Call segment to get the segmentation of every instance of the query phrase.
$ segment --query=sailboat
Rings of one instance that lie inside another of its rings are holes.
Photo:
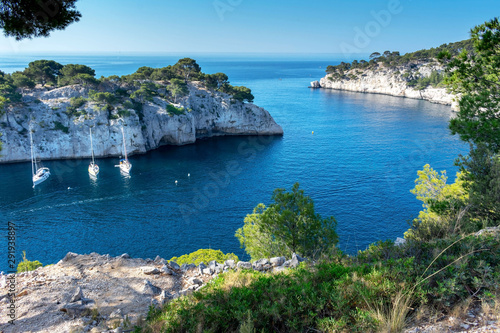
[[[127,155],[125,140],[124,134],[123,127],[121,129],[122,133],[123,143],[124,156],[125,158],[120,160],[120,165],[119,163],[120,171],[121,171],[126,174],[129,174],[132,167],[132,165],[129,161]]]
[[[92,161],[89,166],[88,169],[89,175],[96,178],[99,173],[99,166],[95,163],[93,147],[92,134],[91,127],[90,129],[90,137],[91,147]]]
[[[38,167],[33,147],[33,144],[32,131],[30,126],[30,135],[31,151],[32,173],[33,188],[37,185],[48,179],[50,175],[50,171],[49,168],[45,167]]]

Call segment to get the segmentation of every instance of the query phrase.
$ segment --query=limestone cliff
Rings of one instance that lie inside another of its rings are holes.
[[[451,94],[443,87],[433,87],[429,85],[423,89],[419,89],[411,86],[411,82],[418,79],[430,77],[433,72],[441,74],[444,70],[443,66],[435,62],[422,62],[416,61],[400,66],[387,66],[382,63],[370,68],[364,69],[357,68],[346,71],[343,76],[329,74],[322,78],[319,83],[321,88],[370,93],[375,93],[426,100],[435,103],[450,105],[456,110],[455,96]]]
[[[0,116],[0,129],[3,148],[0,158],[0,163],[9,162],[30,161],[29,123],[31,122],[34,143],[37,157],[43,159],[60,159],[87,158],[91,155],[89,130],[92,126],[94,151],[96,157],[118,156],[122,154],[122,140],[121,127],[123,126],[128,154],[144,153],[163,145],[182,145],[192,143],[201,138],[225,135],[283,135],[283,130],[266,110],[253,104],[236,101],[229,95],[221,92],[208,90],[199,82],[190,82],[187,87],[188,94],[173,104],[161,92],[149,101],[143,101],[139,108],[132,107],[130,98],[123,98],[112,106],[96,102],[89,98],[89,89],[80,85],[76,85],[53,89],[39,88],[23,93],[22,103],[6,108],[5,113]],[[70,99],[77,97],[86,98],[81,106],[71,109]],[[116,93],[121,87],[110,85],[107,92]],[[167,112],[167,104],[177,107],[177,112]]]

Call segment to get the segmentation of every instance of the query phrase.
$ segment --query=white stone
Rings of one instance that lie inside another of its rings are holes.
[[[41,159],[62,159],[89,158],[91,153],[88,129],[92,126],[94,152],[96,157],[122,156],[122,121],[117,119],[108,119],[108,113],[96,110],[98,106],[92,101],[82,107],[88,115],[77,118],[70,117],[64,112],[69,104],[69,98],[79,96],[87,97],[88,89],[77,85],[47,91],[38,89],[25,95],[25,100],[38,98],[42,103],[31,103],[13,112],[6,112],[0,116],[0,123],[10,124],[1,130],[3,146],[0,162],[30,161],[30,149],[29,136],[25,135],[29,125],[27,119],[33,115],[33,136],[37,157]],[[190,93],[179,102],[188,111],[184,114],[170,116],[166,110],[167,101],[156,97],[154,102],[146,102],[143,106],[143,118],[141,122],[135,110],[129,110],[132,114],[125,118],[124,134],[129,155],[145,152],[164,145],[179,145],[190,144],[201,138],[228,135],[282,135],[283,131],[266,110],[251,103],[231,102],[231,96],[224,93],[207,91],[199,83],[191,82],[187,85]],[[58,130],[54,130],[55,122],[59,122],[68,129],[68,133]]]
[[[250,262],[246,262],[240,261],[237,264],[237,268],[240,269],[252,269],[252,264]]]
[[[320,80],[320,84],[322,88],[359,92],[385,94],[388,95],[427,100],[434,103],[450,105],[456,110],[455,96],[447,92],[446,88],[440,88],[428,87],[422,90],[413,89],[407,85],[407,81],[401,74],[410,71],[415,75],[420,75],[428,77],[433,70],[443,72],[444,66],[434,63],[417,63],[415,68],[410,68],[407,66],[399,66],[395,68],[387,68],[382,65],[377,69],[362,69],[358,68],[345,72],[345,75],[355,75],[357,79],[330,80],[331,74],[327,75]]]
[[[161,272],[155,267],[151,267],[147,266],[149,267],[142,267],[141,270],[144,274],[149,275],[158,274]]]
[[[406,239],[399,237],[397,237],[394,243],[395,246],[400,246],[406,243]]]
[[[285,257],[274,257],[270,259],[270,262],[274,267],[283,265],[286,259]]]

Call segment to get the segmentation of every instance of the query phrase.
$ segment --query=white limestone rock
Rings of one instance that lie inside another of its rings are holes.
[[[3,147],[0,163],[30,161],[29,120],[33,116],[33,136],[37,157],[43,160],[50,159],[70,159],[89,158],[91,153],[90,149],[89,128],[92,127],[94,152],[96,157],[122,156],[122,137],[121,130],[123,126],[128,155],[144,153],[164,145],[179,145],[190,144],[201,138],[228,135],[283,135],[283,130],[266,110],[251,103],[244,103],[231,100],[231,96],[224,93],[207,91],[201,84],[194,82],[188,83],[189,95],[182,99],[179,105],[186,110],[185,114],[177,115],[169,115],[166,110],[167,101],[156,96],[153,102],[144,102],[141,118],[135,110],[129,109],[130,115],[124,118],[125,124],[119,119],[111,119],[106,111],[101,111],[95,102],[88,102],[80,108],[87,113],[76,118],[68,116],[65,112],[72,97],[87,97],[88,89],[79,85],[68,86],[51,90],[39,89],[27,93],[22,97],[27,103],[0,116]],[[62,125],[66,130],[55,129],[57,124]]]
[[[321,88],[359,92],[383,94],[425,100],[435,103],[449,105],[456,111],[457,108],[456,96],[447,92],[446,88],[440,88],[428,87],[422,90],[414,89],[408,85],[408,78],[403,76],[403,73],[410,73],[416,77],[428,77],[433,71],[444,72],[444,67],[436,62],[424,63],[417,62],[409,65],[392,68],[388,68],[381,64],[375,69],[363,69],[357,68],[345,72],[346,78],[340,80],[333,78],[332,74],[328,74],[320,80],[320,84]]]

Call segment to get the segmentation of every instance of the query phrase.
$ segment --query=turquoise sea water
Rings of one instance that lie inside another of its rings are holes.
[[[225,72],[233,85],[245,85],[252,89],[256,104],[267,109],[284,130],[284,137],[224,137],[199,141],[195,144],[181,147],[163,147],[144,155],[131,156],[133,167],[130,178],[124,178],[115,167],[117,159],[99,159],[100,178],[94,182],[87,174],[88,160],[48,161],[43,163],[51,169],[51,179],[32,190],[29,163],[0,165],[0,235],[4,241],[0,248],[0,270],[7,270],[7,221],[14,221],[18,227],[16,251],[19,259],[25,249],[29,259],[36,259],[45,264],[57,262],[69,251],[80,253],[108,253],[114,256],[126,252],[135,257],[154,258],[157,254],[167,259],[203,248],[211,248],[235,253],[242,258],[247,258],[234,235],[236,229],[242,226],[244,217],[260,202],[269,203],[273,189],[280,187],[289,189],[295,181],[312,197],[320,214],[337,218],[341,249],[351,254],[380,239],[395,239],[408,229],[408,222],[417,215],[422,206],[409,191],[414,185],[417,170],[427,163],[437,170],[446,169],[452,181],[456,170],[452,163],[457,155],[466,151],[466,147],[455,137],[450,136],[447,124],[451,114],[449,107],[423,101],[379,95],[308,89],[309,82],[323,77],[326,66],[338,62],[332,57],[298,58],[206,55],[196,57],[205,73]],[[179,56],[53,56],[48,58],[64,63],[81,63],[95,68],[98,76],[131,74],[140,66],[162,67],[176,62]],[[10,72],[24,68],[28,62],[42,57],[19,56],[15,58],[0,57],[0,70]]]

